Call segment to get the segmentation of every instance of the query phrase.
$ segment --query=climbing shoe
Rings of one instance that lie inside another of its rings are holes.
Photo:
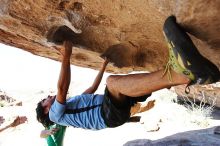
[[[183,74],[188,77],[191,81],[188,85],[187,88],[189,85],[198,84],[208,84],[216,82],[220,80],[220,73],[218,68],[212,63],[207,59],[201,55],[196,47],[190,38],[180,25],[176,23],[176,18],[173,16],[169,16],[165,21],[163,29],[163,32],[168,45],[169,53],[169,60],[167,66],[167,68],[171,67],[175,72]]]

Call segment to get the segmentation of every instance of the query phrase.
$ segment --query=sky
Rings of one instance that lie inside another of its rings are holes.
[[[58,78],[60,70],[60,62],[55,61],[42,57],[37,56],[23,50],[2,44],[0,42],[0,90],[22,90],[45,89],[56,89],[57,83]],[[72,81],[76,86],[80,82],[84,82],[85,88],[91,84],[97,73],[97,71],[90,69],[78,67],[72,65],[71,68],[72,77]]]
[[[1,69],[0,74],[0,89],[18,89],[31,88],[39,86],[39,84],[42,84],[42,86],[49,83],[49,82],[53,82],[53,79],[57,77],[55,73],[58,69],[58,62],[52,61],[48,59],[41,57],[36,56],[24,51],[23,50],[1,44],[0,45],[0,65]],[[52,74],[48,74],[48,72],[54,73]]]

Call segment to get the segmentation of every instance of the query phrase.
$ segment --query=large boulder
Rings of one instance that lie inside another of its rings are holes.
[[[183,101],[198,103],[203,104],[209,104],[211,106],[219,107],[220,109],[220,87],[218,82],[217,84],[213,84],[200,86],[199,85],[193,86],[190,87],[190,93],[187,94],[183,91],[185,91],[185,87],[184,85],[180,85],[176,87],[175,86],[175,91],[179,96],[178,98]]]
[[[111,46],[114,48],[110,50],[112,64],[108,65],[107,71],[115,73],[128,73],[132,71],[154,71],[164,67],[168,58],[168,50],[165,43],[162,31],[164,20],[171,15],[175,15],[179,24],[187,31],[203,56],[204,56],[220,68],[220,19],[219,15],[220,11],[220,0],[198,0],[194,1],[190,0],[183,0],[179,1],[173,0],[128,0],[124,1],[118,0],[111,1],[89,0],[48,0],[0,0],[0,42],[9,45],[19,48],[37,55],[49,58],[55,60],[60,60],[60,55],[52,43],[47,40],[48,33],[52,28],[65,25],[75,32],[80,36],[77,40],[77,44],[74,48],[73,54],[70,62],[75,65],[89,68],[98,69],[103,61],[99,56],[107,50]]]
[[[165,19],[170,15],[175,15],[179,23],[188,31],[201,53],[220,68],[220,20],[218,16],[220,12],[220,0],[198,0],[194,1],[190,0],[183,0],[179,1],[173,0],[128,0],[124,1],[118,0],[111,1],[89,0],[85,1],[81,0],[28,0],[0,0],[0,42],[9,45],[14,46],[37,55],[49,58],[56,60],[60,60],[60,55],[53,46],[54,44],[47,42],[46,36],[49,30],[55,26],[65,25],[81,35],[79,43],[74,49],[71,61],[74,65],[96,69],[100,67],[102,60],[99,56],[110,46],[115,45],[122,46],[122,50],[117,52],[122,54],[112,60],[114,64],[108,66],[107,71],[118,73],[144,70],[153,71],[160,69],[166,64],[168,55],[166,44],[163,37],[162,28]]]
[[[165,137],[160,139],[153,140],[145,139],[139,139],[127,142],[122,146],[171,146],[169,145],[176,146],[209,146],[218,146],[220,141],[218,132],[219,128],[217,125],[216,127],[205,129],[197,130],[193,130],[175,134],[170,136]]]

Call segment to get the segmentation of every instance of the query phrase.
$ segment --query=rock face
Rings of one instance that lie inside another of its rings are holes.
[[[60,60],[60,55],[53,46],[54,44],[47,42],[46,34],[52,27],[57,26],[65,25],[79,33],[81,37],[78,45],[74,49],[71,61],[72,64],[79,66],[97,69],[100,67],[102,60],[99,56],[110,46],[117,45],[123,49],[118,52],[124,55],[119,55],[112,60],[114,64],[108,66],[107,71],[112,72],[127,72],[143,70],[153,71],[162,68],[166,63],[168,54],[166,44],[163,37],[162,30],[163,23],[167,16],[174,15],[177,17],[177,21],[190,33],[193,40],[202,54],[215,64],[220,68],[220,19],[218,16],[220,12],[220,0],[196,0],[198,1],[184,0],[179,1],[171,0],[140,0],[136,1],[130,0],[115,0],[111,1],[89,0],[86,1],[82,0],[29,0],[0,0],[0,42],[9,45],[17,47],[34,54],[56,60]]]
[[[143,139],[130,141],[123,145],[126,146],[170,146],[168,145],[177,146],[208,146],[206,145],[214,146],[218,146],[220,141],[219,138],[220,137],[219,134],[215,133],[214,131],[218,130],[219,127],[213,127],[215,128],[211,128],[202,130],[197,130],[180,133],[175,134],[161,139],[155,140]]]
[[[13,105],[18,106],[22,106],[22,102],[20,101],[18,101],[12,97],[8,96],[6,92],[0,90],[0,107],[9,106],[15,106]]]
[[[209,84],[211,85],[198,86],[198,85],[190,87],[190,92],[191,93],[187,94],[184,92],[185,88],[186,87],[182,85],[175,87],[176,94],[177,93],[179,95],[179,99],[182,100],[184,99],[187,100],[187,96],[192,101],[198,102],[202,102],[208,104],[212,106],[212,105],[220,108],[220,88],[218,84]]]
[[[109,48],[107,47],[114,46],[114,51],[111,60],[114,63],[107,66],[107,71],[115,73],[127,73],[133,71],[154,71],[164,67],[168,58],[168,50],[165,43],[162,31],[164,20],[171,15],[175,15],[179,23],[189,34],[201,53],[203,55],[220,68],[220,20],[219,16],[220,10],[220,0],[198,0],[194,1],[190,0],[183,0],[179,1],[173,0],[140,0],[136,1],[130,0],[115,0],[111,1],[99,0],[36,0],[0,0],[0,43],[2,43],[16,47],[40,56],[46,57],[55,60],[60,60],[60,55],[55,48],[53,43],[48,42],[46,38],[48,33],[52,28],[65,25],[73,30],[81,36],[77,44],[74,48],[73,54],[70,62],[75,65],[89,68],[98,69],[103,61],[99,56]]]

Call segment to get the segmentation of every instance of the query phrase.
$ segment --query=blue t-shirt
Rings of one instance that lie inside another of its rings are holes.
[[[65,104],[60,104],[56,99],[54,102],[51,107],[49,112],[49,116],[50,120],[58,124],[66,126],[72,126],[87,129],[97,130],[102,129],[107,127],[105,123],[101,114],[101,108],[104,97],[103,95],[86,94],[82,94],[68,99],[67,100]]]

